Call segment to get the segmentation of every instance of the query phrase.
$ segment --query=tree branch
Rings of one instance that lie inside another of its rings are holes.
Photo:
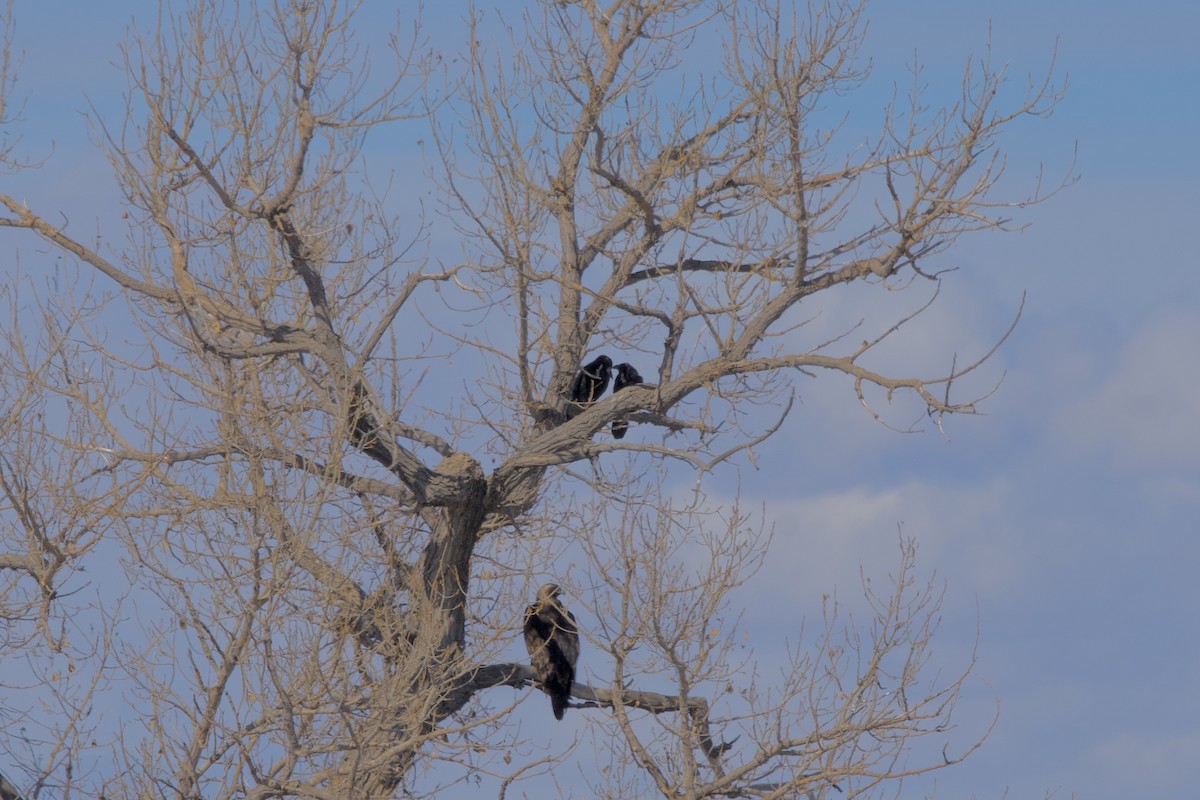
[[[576,681],[572,686],[571,697],[583,700],[583,704],[572,704],[576,708],[623,706],[647,711],[656,714],[685,712],[699,738],[700,749],[709,760],[717,760],[733,746],[733,741],[716,743],[710,734],[708,720],[708,702],[702,698],[687,698],[631,689],[614,690],[593,687]],[[447,708],[458,709],[477,692],[498,686],[510,686],[514,688],[533,687],[537,685],[536,673],[532,665],[515,663],[497,663],[476,668],[446,699]]]

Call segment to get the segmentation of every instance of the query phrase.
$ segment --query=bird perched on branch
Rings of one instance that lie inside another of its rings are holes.
[[[576,376],[571,387],[570,400],[581,405],[588,405],[599,399],[609,385],[612,363],[611,359],[606,355],[601,355],[585,366]]]
[[[615,367],[616,373],[613,383],[613,395],[629,386],[642,383],[643,379],[633,366],[627,363],[621,363]],[[615,420],[610,428],[615,439],[623,439],[628,429],[628,423],[624,420]]]
[[[579,653],[578,631],[574,617],[557,599],[563,592],[556,583],[548,583],[539,588],[535,601],[526,608],[524,620],[524,640],[541,689],[550,697],[555,718],[561,720],[568,703],[575,676],[575,667]]]

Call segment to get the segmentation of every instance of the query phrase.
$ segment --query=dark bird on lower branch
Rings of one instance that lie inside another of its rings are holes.
[[[609,385],[612,362],[608,356],[601,355],[585,366],[576,376],[571,387],[570,400],[581,405],[587,405],[596,401],[602,395]]]
[[[0,800],[24,800],[23,796],[15,786],[0,772]]]
[[[615,394],[628,386],[642,383],[643,379],[633,366],[627,363],[621,363],[615,367],[616,373],[613,384],[613,393]],[[623,420],[617,420],[612,423],[611,430],[615,439],[623,439],[628,429],[628,423]]]
[[[524,620],[524,640],[541,689],[550,697],[555,718],[561,720],[568,703],[575,676],[575,667],[579,653],[578,631],[574,617],[557,599],[563,592],[557,584],[549,583],[538,589],[536,601],[527,607]]]

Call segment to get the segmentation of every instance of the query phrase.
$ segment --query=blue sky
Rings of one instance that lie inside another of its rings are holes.
[[[760,474],[744,464],[744,503],[763,502],[776,528],[773,556],[755,581],[755,601],[802,607],[835,585],[843,595],[856,590],[859,566],[886,571],[893,563],[898,525],[920,543],[920,566],[947,581],[946,615],[940,645],[952,660],[979,638],[977,677],[967,717],[984,720],[996,695],[1001,715],[989,743],[967,763],[940,776],[938,797],[1033,798],[1051,791],[1093,800],[1194,797],[1200,781],[1200,483],[1200,263],[1195,248],[1200,170],[1200,47],[1200,5],[1189,2],[1012,2],[1001,5],[917,0],[875,3],[866,50],[878,74],[901,69],[915,51],[934,82],[955,84],[967,55],[980,50],[990,28],[995,60],[1011,62],[1015,79],[1044,69],[1056,41],[1058,70],[1069,77],[1070,91],[1051,119],[1020,124],[1002,143],[1013,151],[1011,186],[1025,186],[1041,161],[1051,177],[1063,174],[1078,142],[1078,183],[1019,218],[1032,226],[1018,235],[966,237],[944,259],[962,267],[902,358],[946,358],[945,341],[984,348],[1004,330],[1026,292],[1024,317],[988,373],[1005,381],[979,417],[949,420],[946,432],[903,435],[881,427],[860,409],[845,382],[825,378],[798,386],[802,402],[785,428],[759,450]],[[84,216],[113,196],[103,188],[108,166],[90,144],[81,114],[86,97],[103,110],[120,97],[117,45],[130,13],[153,20],[150,3],[18,3],[26,154],[54,151],[47,167],[20,180],[31,198]],[[431,30],[453,34],[456,11],[442,11]],[[901,407],[890,410],[903,425],[913,416]]]

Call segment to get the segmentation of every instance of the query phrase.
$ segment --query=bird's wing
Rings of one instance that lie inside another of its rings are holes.
[[[573,674],[579,655],[579,639],[577,625],[573,616],[569,611],[563,609],[555,621],[556,627],[553,638],[564,659],[570,666]]]

